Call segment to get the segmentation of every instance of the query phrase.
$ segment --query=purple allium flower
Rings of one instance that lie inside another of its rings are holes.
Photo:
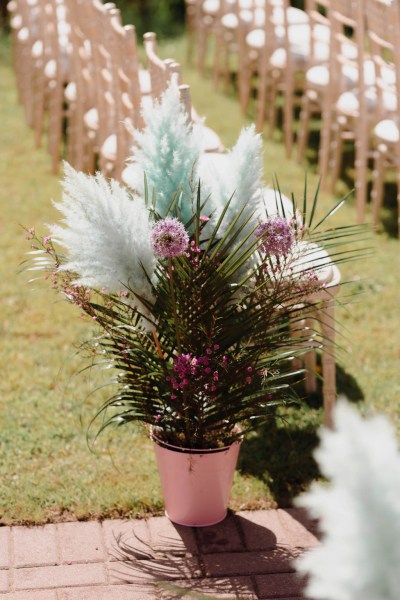
[[[151,241],[154,252],[159,256],[164,257],[172,257],[181,256],[187,248],[189,241],[189,237],[183,225],[178,219],[168,217],[157,222],[153,228],[151,234]]]
[[[261,223],[255,232],[256,236],[260,238],[262,242],[261,248],[265,253],[275,255],[287,255],[290,251],[294,242],[294,235],[293,230],[289,223],[282,217],[277,216],[269,218],[263,223]]]

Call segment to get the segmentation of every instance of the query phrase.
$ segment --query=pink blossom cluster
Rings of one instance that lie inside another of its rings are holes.
[[[34,250],[38,250],[40,245],[48,253],[52,253],[53,249],[51,240],[51,236],[46,236],[41,240],[36,236],[36,232],[34,227],[29,227],[31,228],[26,229],[27,235],[25,235],[25,239],[36,243],[31,243],[31,248]]]
[[[151,241],[154,252],[159,256],[164,258],[181,256],[185,251],[189,242],[189,237],[183,224],[177,219],[168,217],[157,222],[154,226],[151,232]]]
[[[205,354],[196,357],[189,353],[179,355],[174,359],[173,370],[173,375],[167,376],[167,380],[171,383],[173,390],[172,398],[177,399],[176,392],[183,391],[188,391],[203,392],[206,394],[216,392],[218,383],[224,371],[227,367],[229,361],[226,355],[214,357],[214,352],[219,350],[219,345],[215,344],[211,347],[206,348]],[[246,368],[245,379],[245,384],[250,384],[253,379],[253,368],[250,366]]]
[[[73,286],[65,288],[64,291],[69,301],[75,304],[81,308],[90,301],[90,290],[78,284],[74,284]]]
[[[189,353],[179,355],[174,359],[173,372],[173,376],[167,376],[167,381],[170,382],[174,391],[183,390],[191,390],[202,391],[206,393],[215,392],[220,376],[220,369],[225,368],[228,364],[228,358],[224,355],[216,361],[213,357],[213,352],[219,350],[219,344],[213,344],[215,346],[206,348],[204,355],[196,357]],[[172,398],[177,398],[174,393]]]
[[[320,282],[317,271],[313,269],[309,269],[302,272],[297,284],[296,289],[297,292],[303,295],[309,295],[318,291],[324,288],[326,284]]]
[[[190,243],[185,255],[190,261],[195,271],[199,268],[200,262],[204,255],[204,251],[198,246],[193,239]],[[216,267],[221,265],[220,258],[220,253],[216,253],[215,258],[214,256],[213,261]],[[210,261],[210,256],[206,254],[205,258]]]
[[[282,255],[286,256],[291,251],[295,238],[293,228],[287,220],[279,216],[275,216],[269,218],[264,222],[259,225],[254,234],[262,241],[261,248],[267,255]]]

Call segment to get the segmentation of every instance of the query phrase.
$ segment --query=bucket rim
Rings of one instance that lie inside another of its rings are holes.
[[[176,452],[180,453],[200,455],[205,454],[213,454],[227,451],[233,446],[237,445],[241,445],[243,438],[242,436],[240,439],[234,441],[230,444],[219,448],[210,448],[206,449],[190,448],[179,446],[174,445],[164,441],[159,438],[154,431],[154,427],[151,427],[150,432],[150,438],[154,443],[162,448]]]

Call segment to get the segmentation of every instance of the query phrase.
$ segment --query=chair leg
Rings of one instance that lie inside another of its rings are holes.
[[[336,402],[336,377],[335,352],[335,300],[332,298],[325,302],[319,313],[319,319],[321,326],[321,332],[323,341],[322,364],[323,386],[324,425],[327,427],[332,427],[333,423],[332,413]]]
[[[225,50],[223,59],[224,61],[224,71],[223,75],[224,85],[224,90],[227,94],[229,92],[231,84],[231,60],[234,46],[235,34],[236,33],[230,32],[227,35],[227,39],[225,39]]]
[[[249,66],[245,66],[241,71],[238,84],[239,86],[239,100],[241,108],[243,114],[246,115],[248,110],[250,99],[251,92],[252,72]]]
[[[286,158],[290,158],[292,153],[293,141],[293,99],[294,89],[291,83],[293,80],[293,74],[287,76],[287,83],[285,87],[284,98],[284,123],[283,123]]]
[[[213,85],[215,89],[218,89],[219,84],[219,80],[221,73],[221,61],[222,51],[224,43],[223,36],[224,35],[223,31],[218,31],[216,35],[213,65],[213,74],[212,72]]]
[[[37,148],[41,147],[41,143],[43,134],[45,115],[45,105],[46,99],[45,80],[43,75],[39,74],[36,81],[33,99],[33,122],[35,146]]]
[[[326,183],[328,171],[331,142],[331,133],[333,117],[332,110],[326,101],[322,114],[321,133],[319,149],[319,160],[318,169],[321,180],[321,185],[326,187]]]
[[[329,189],[330,193],[334,194],[335,189],[337,181],[338,180],[342,165],[343,149],[343,139],[342,135],[344,128],[344,124],[341,124],[339,120],[333,128],[332,135],[331,148],[332,152],[331,159],[329,163],[330,180]]]
[[[269,95],[268,102],[268,108],[269,108],[268,112],[269,134],[269,138],[272,139],[274,135],[277,124],[277,108],[276,104],[277,88],[277,83],[275,79],[271,78],[270,83]]]
[[[399,165],[396,170],[397,190],[397,202],[398,206],[397,225],[398,225],[397,232],[398,237],[400,238],[400,176]],[[400,152],[396,160],[400,161]]]
[[[199,29],[198,34],[198,69],[203,77],[205,74],[206,48],[207,50],[207,33],[204,25]]]
[[[377,227],[380,220],[380,213],[383,199],[384,183],[384,157],[386,153],[386,147],[380,144],[374,153],[374,163],[372,177],[372,189],[371,193],[372,211],[372,217],[373,225]]]
[[[268,79],[266,70],[265,69],[259,74],[259,79],[257,95],[257,109],[256,126],[257,132],[262,133],[264,128],[265,116],[265,108],[267,96]]]
[[[297,157],[297,161],[300,165],[304,160],[307,146],[308,146],[309,137],[309,133],[311,110],[311,100],[306,90],[303,95],[301,101],[300,121],[299,125],[298,136]]]
[[[359,118],[359,125],[356,132],[355,155],[355,193],[357,217],[358,223],[363,223],[365,220],[366,198],[367,188],[367,168],[368,146],[368,132],[366,119]]]
[[[317,390],[316,367],[316,352],[314,348],[304,355],[304,360],[306,372],[305,377],[305,390],[307,394],[313,393]],[[308,327],[312,329],[313,320],[307,317],[306,322]]]

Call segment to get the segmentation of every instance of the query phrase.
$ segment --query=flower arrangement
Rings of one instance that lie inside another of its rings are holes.
[[[50,227],[50,234],[43,238],[30,228],[32,269],[43,269],[53,288],[94,322],[98,330],[85,346],[94,357],[113,367],[115,391],[95,415],[102,418],[100,430],[108,426],[137,422],[156,427],[158,439],[182,447],[197,449],[224,447],[271,418],[278,403],[294,400],[292,360],[310,348],[310,332],[304,326],[304,316],[314,308],[303,301],[327,285],[321,274],[331,263],[328,250],[338,263],[358,255],[356,249],[346,253],[340,248],[361,228],[349,226],[321,231],[323,221],[313,226],[317,194],[309,212],[305,201],[301,212],[294,202],[285,203],[278,189],[273,211],[264,205],[263,196],[261,139],[252,126],[242,131],[234,148],[225,156],[229,167],[219,171],[205,167],[200,141],[188,122],[177,88],[172,85],[154,108],[144,110],[145,130],[133,131],[136,183],[134,191],[102,176],[79,173],[66,163],[62,200],[55,205],[63,215],[63,222]]]

